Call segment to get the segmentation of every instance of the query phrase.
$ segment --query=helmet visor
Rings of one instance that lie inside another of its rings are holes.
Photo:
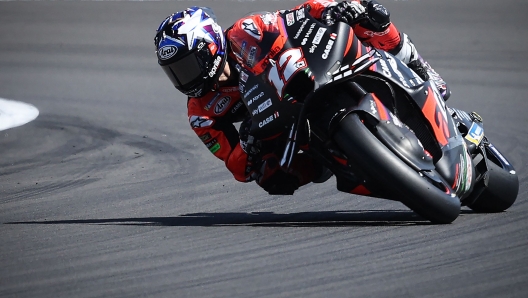
[[[170,79],[176,88],[182,88],[197,79],[203,79],[204,68],[203,64],[196,54],[196,51],[193,52],[174,62],[166,65],[161,65],[162,68],[167,75]]]

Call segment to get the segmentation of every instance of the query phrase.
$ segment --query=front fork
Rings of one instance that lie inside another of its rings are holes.
[[[488,141],[484,134],[483,123],[482,117],[475,112],[469,113],[458,109],[450,108],[451,113],[456,122],[458,128],[464,138],[470,155],[471,155],[475,173],[474,180],[474,188],[468,196],[462,200],[462,205],[471,205],[488,186],[489,180],[489,168],[488,163],[493,162],[500,164],[501,168],[515,175],[515,170],[511,164],[500,152],[493,144]]]

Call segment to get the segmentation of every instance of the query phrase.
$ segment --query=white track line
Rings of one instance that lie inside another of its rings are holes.
[[[18,101],[11,100],[0,98],[0,131],[19,126],[23,125],[35,119],[39,114],[38,109],[33,105]]]

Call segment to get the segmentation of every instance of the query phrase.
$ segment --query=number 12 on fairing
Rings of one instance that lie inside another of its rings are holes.
[[[268,75],[268,79],[273,86],[275,87],[280,98],[283,96],[284,87],[292,77],[296,73],[301,70],[306,68],[307,64],[302,51],[301,48],[294,48],[288,50],[281,54],[277,61],[275,60],[270,60],[272,66],[269,71]]]

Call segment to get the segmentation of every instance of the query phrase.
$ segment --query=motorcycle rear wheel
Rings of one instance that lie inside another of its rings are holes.
[[[349,159],[358,164],[367,176],[380,183],[382,189],[393,197],[424,218],[434,223],[445,224],[453,222],[460,215],[460,201],[458,197],[441,190],[425,177],[410,167],[386,147],[362,122],[358,114],[352,112],[342,120],[334,135],[334,140]]]

